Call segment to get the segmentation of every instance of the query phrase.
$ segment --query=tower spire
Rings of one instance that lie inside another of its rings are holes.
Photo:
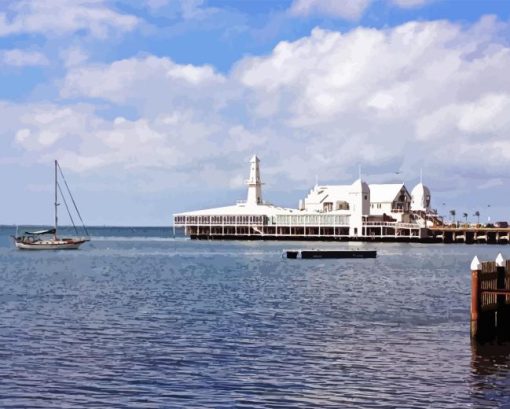
[[[260,169],[259,165],[260,161],[258,157],[255,154],[250,161],[250,175],[247,181],[248,189],[246,204],[249,205],[257,205],[262,204],[262,196],[261,189],[262,183],[260,177]]]

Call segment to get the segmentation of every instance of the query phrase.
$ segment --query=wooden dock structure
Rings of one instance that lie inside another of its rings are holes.
[[[316,213],[312,214],[280,215],[271,216],[261,215],[223,215],[183,216],[179,215],[174,217],[174,227],[184,228],[184,234],[192,239],[219,240],[275,240],[346,241],[388,241],[417,242],[428,237],[426,229],[415,223],[386,222],[363,221],[358,234],[354,235],[350,234],[349,216]]]
[[[476,256],[471,263],[471,338],[479,342],[484,342],[496,339],[510,340],[510,261],[505,260],[500,253],[497,257],[495,261],[480,262]]]
[[[483,244],[506,244],[510,243],[510,228],[487,227],[485,226],[461,225],[457,226],[453,225],[443,225],[439,226],[430,227],[429,230],[430,237],[436,242],[451,243],[457,243],[474,244],[478,243]]]

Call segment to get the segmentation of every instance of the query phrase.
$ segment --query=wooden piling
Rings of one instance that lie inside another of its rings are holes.
[[[478,324],[480,312],[480,283],[479,276],[481,269],[481,265],[477,257],[475,256],[471,264],[471,292],[472,296],[471,301],[471,338],[477,338],[478,334]]]
[[[472,289],[471,308],[471,323],[470,327],[471,337],[477,341],[483,342],[492,340],[494,338],[510,340],[510,263],[505,261],[500,253],[495,262],[480,262],[476,256],[471,263],[471,285]]]
[[[510,339],[510,305],[507,304],[508,296],[503,293],[497,294],[497,310],[496,315],[497,335],[499,338]],[[507,263],[500,253],[496,259],[497,284],[497,288],[505,291],[508,290],[507,281]]]

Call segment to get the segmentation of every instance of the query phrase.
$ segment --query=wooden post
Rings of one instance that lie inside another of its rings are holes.
[[[472,261],[471,266],[471,338],[476,338],[478,334],[480,310],[480,282],[479,277],[481,270],[481,264],[477,256],[475,256]]]
[[[495,261],[496,261],[497,283],[497,289],[505,289],[505,264],[506,264],[505,260],[501,254],[502,253],[499,253]],[[499,307],[505,303],[505,295],[498,295],[497,298],[498,310],[499,312]]]
[[[499,336],[505,336],[505,329],[508,325],[508,314],[506,306],[506,296],[497,294],[497,299],[496,326],[496,332]],[[500,252],[496,259],[497,285],[497,290],[504,290],[505,288],[506,262]]]

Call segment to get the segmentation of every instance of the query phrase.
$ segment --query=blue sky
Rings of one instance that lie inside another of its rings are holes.
[[[424,180],[431,189],[433,205],[443,214],[454,208],[459,213],[481,211],[483,220],[509,219],[510,123],[510,1],[504,0],[264,0],[260,1],[194,0],[3,0],[0,5],[0,181],[2,188],[0,224],[52,224],[52,159],[59,158],[88,224],[141,225],[170,225],[172,212],[229,204],[244,197],[249,158],[256,152],[261,159],[265,200],[294,208],[318,178],[321,183],[351,183],[361,165],[364,179],[372,183],[404,181],[411,190],[423,168]]]

